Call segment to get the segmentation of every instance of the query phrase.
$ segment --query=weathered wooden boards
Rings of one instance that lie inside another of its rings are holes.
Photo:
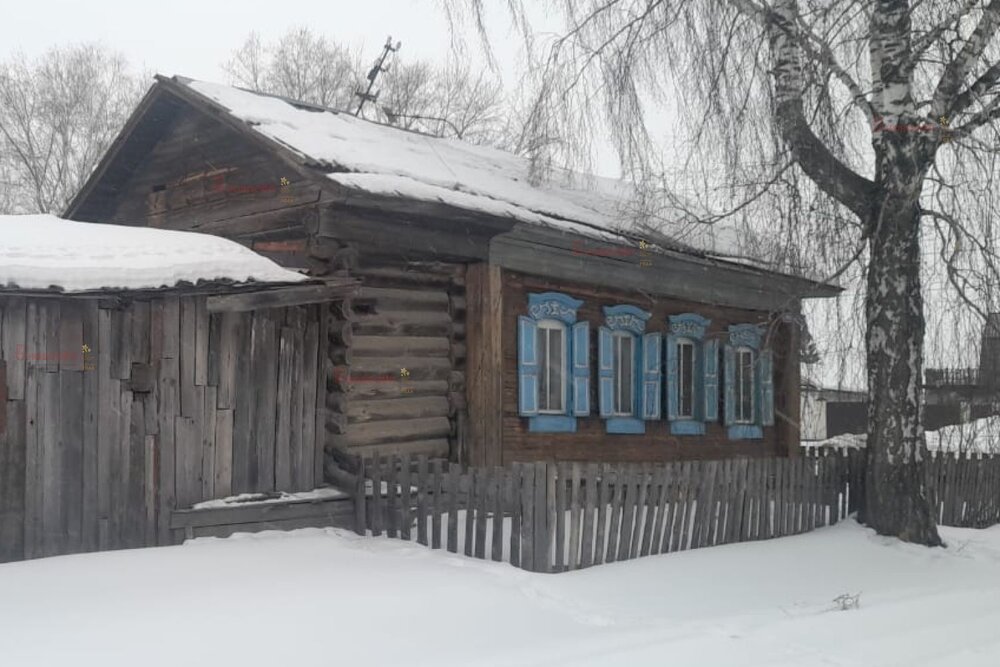
[[[358,532],[384,533],[479,558],[506,561],[532,571],[556,572],[679,550],[776,537],[805,532],[843,519],[848,506],[842,503],[852,479],[850,469],[858,454],[820,451],[797,458],[739,459],[682,462],[663,465],[607,465],[555,462],[512,465],[506,468],[476,468],[424,457],[388,457],[356,466],[370,482],[355,492]]]
[[[3,297],[0,303],[0,561],[85,551],[172,543],[171,513],[200,501],[246,491],[308,490],[321,483],[322,441],[316,437],[324,384],[320,368],[320,305],[311,305],[253,311],[209,313],[204,296],[168,296],[117,302],[67,298],[34,299]]]

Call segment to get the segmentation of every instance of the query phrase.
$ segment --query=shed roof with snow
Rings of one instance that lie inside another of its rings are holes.
[[[70,221],[49,215],[0,216],[0,289],[9,290],[78,293],[100,291],[146,290],[215,284],[235,285],[257,283],[291,284],[306,281],[306,276],[284,268],[240,244],[218,236],[189,232]]]

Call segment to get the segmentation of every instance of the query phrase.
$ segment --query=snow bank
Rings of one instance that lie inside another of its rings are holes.
[[[495,665],[652,665],[770,667],[817,667],[821,666],[992,667],[1000,662],[1000,530],[942,529],[952,548],[932,550],[878,537],[851,521],[806,535],[646,558],[560,575],[531,574],[505,565],[467,559],[388,538],[362,538],[334,529],[237,536],[226,540],[200,539],[183,546],[64,557],[0,565],[0,660],[4,665],[111,667],[330,665],[433,665],[437,667]],[[858,609],[841,610],[836,597],[860,594]]]
[[[634,218],[650,222],[680,247],[735,259],[741,248],[736,230],[726,225],[680,224],[630,210],[630,203],[637,201],[633,187],[623,181],[557,170],[542,184],[532,184],[529,160],[503,151],[452,139],[434,137],[361,119],[349,114],[294,105],[280,99],[227,86],[184,79],[190,88],[227,109],[236,117],[252,125],[254,130],[284,145],[305,158],[328,165],[336,171],[328,176],[335,182],[367,192],[443,202],[464,209],[512,218],[524,222],[556,227],[599,238],[610,238],[625,233],[642,236],[634,230]]]
[[[18,216],[0,216],[0,287],[39,290],[53,289],[66,292],[81,292],[108,289],[152,289],[175,286],[182,283],[217,282],[296,282],[307,280],[303,275],[285,269],[239,244],[217,236],[159,229],[68,221],[49,215],[22,215]]]

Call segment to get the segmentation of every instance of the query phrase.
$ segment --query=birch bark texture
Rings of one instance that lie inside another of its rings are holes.
[[[969,287],[998,278],[993,220],[1000,207],[992,178],[998,157],[1000,106],[1000,0],[587,0],[545,3],[560,13],[565,29],[553,39],[532,23],[533,6],[510,0],[508,14],[536,61],[523,85],[536,91],[532,126],[545,128],[548,138],[533,157],[543,166],[569,154],[562,147],[593,136],[596,123],[603,123],[617,150],[623,174],[637,182],[635,223],[668,236],[681,221],[736,224],[749,232],[742,237],[780,269],[819,268],[832,279],[854,266],[865,290],[865,351],[869,401],[867,478],[861,519],[881,534],[931,546],[941,544],[922,472],[927,455],[921,400],[926,321],[922,278],[930,261],[943,263],[957,300],[978,314],[996,307],[993,286],[972,294]],[[485,0],[452,1],[445,5],[453,25],[472,22],[487,48],[495,18],[487,15]],[[676,119],[671,130],[687,150],[672,164],[654,140],[657,111]],[[938,232],[933,247],[925,243],[929,230]]]

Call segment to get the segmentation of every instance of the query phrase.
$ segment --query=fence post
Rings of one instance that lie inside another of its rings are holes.
[[[367,535],[366,509],[367,485],[365,466],[363,457],[359,457],[358,462],[356,482],[354,497],[355,497],[355,532],[359,535]]]

